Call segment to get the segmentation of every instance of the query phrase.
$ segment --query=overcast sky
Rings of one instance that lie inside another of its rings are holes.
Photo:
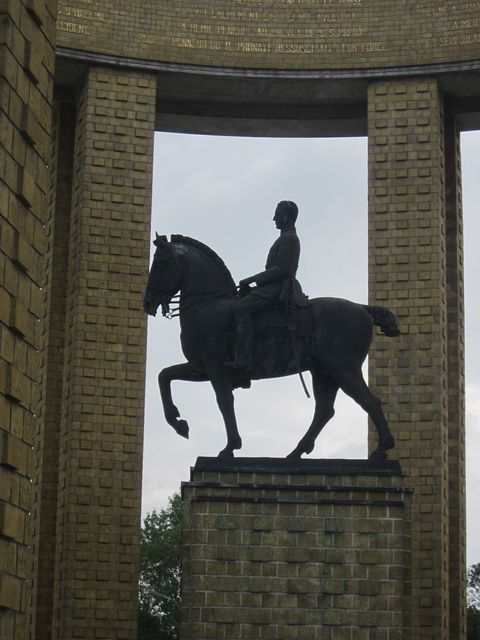
[[[300,208],[297,230],[303,246],[298,277],[308,296],[333,296],[367,303],[367,138],[343,139],[280,139],[216,137],[161,133],[156,135],[152,227],[152,234],[184,234],[207,243],[225,262],[236,281],[263,269],[269,247],[278,235],[271,218],[277,201],[291,198]],[[198,456],[214,456],[226,445],[225,429],[209,383],[173,382],[174,401],[190,426],[190,440],[181,439],[164,420],[156,378],[160,368],[185,361],[180,348],[178,319],[169,321],[159,316],[149,320],[147,372],[143,502],[143,513],[164,507],[169,496],[178,490],[182,480],[189,480],[189,470]],[[480,561],[480,365],[479,357],[480,305],[476,286],[480,269],[478,204],[480,200],[480,134],[476,132],[462,135],[462,159],[465,229],[467,393],[467,492],[468,564]],[[243,446],[240,456],[283,457],[292,450],[310,423],[314,404],[304,394],[298,377],[255,382],[250,390],[235,391],[235,405]],[[365,458],[367,454],[367,414],[340,392],[336,404],[336,414],[318,438],[313,457]]]

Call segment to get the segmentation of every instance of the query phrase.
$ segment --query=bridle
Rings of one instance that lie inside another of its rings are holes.
[[[231,286],[227,287],[217,287],[213,289],[182,293],[180,288],[180,293],[169,296],[161,297],[160,302],[163,318],[172,319],[180,316],[180,309],[184,311],[192,308],[199,304],[203,304],[211,300],[221,296],[228,295],[233,298],[236,297],[238,286],[234,289]],[[182,264],[172,252],[167,260],[160,258],[161,263],[173,258],[180,273],[179,279],[182,284],[184,278],[184,274]],[[177,305],[170,311],[170,303]],[[202,299],[197,299],[200,295]]]
[[[168,302],[165,301],[161,303],[162,309],[162,315],[168,319],[172,319],[180,315],[180,299],[182,310],[190,309],[196,305],[201,303],[205,303],[215,298],[229,294],[232,298],[236,297],[236,293],[233,292],[231,287],[222,287],[209,290],[205,290],[188,293],[177,294],[171,297]],[[172,301],[178,305],[172,310],[170,310],[169,306]],[[196,299],[185,301],[185,299],[198,297],[199,296],[204,296],[199,300]]]

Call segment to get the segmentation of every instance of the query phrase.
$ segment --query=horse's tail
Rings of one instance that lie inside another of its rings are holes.
[[[373,320],[373,324],[379,326],[382,332],[389,337],[396,337],[400,335],[400,331],[398,327],[396,317],[389,309],[383,307],[364,305],[362,305],[367,312],[369,313]]]

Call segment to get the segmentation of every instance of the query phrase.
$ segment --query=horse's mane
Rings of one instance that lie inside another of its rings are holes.
[[[172,234],[171,239],[171,243],[182,243],[193,246],[212,259],[222,272],[227,281],[229,286],[231,286],[233,291],[236,292],[236,286],[228,268],[226,266],[223,260],[209,247],[203,243],[195,239],[178,234]]]

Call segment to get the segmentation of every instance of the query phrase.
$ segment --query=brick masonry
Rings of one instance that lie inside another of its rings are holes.
[[[168,0],[145,0],[141,2],[102,0],[59,0],[58,32],[59,46],[156,61],[229,67],[275,69],[340,69],[405,66],[480,59],[480,6],[478,1],[449,2],[445,0],[425,2],[399,2],[392,0],[216,0],[200,2],[185,0],[179,3]],[[116,11],[118,4],[124,11]]]
[[[115,67],[87,67],[71,94],[52,96],[56,44],[87,52],[129,56],[164,63],[283,69],[345,69],[479,60],[479,2],[401,4],[388,0],[302,0],[287,2],[180,3],[156,2],[60,0],[56,32],[56,0],[0,0],[0,8],[0,414],[0,638],[134,638],[136,565],[139,517],[145,347],[145,320],[140,307],[147,265],[156,77],[152,74]],[[396,340],[377,342],[371,356],[370,381],[386,405],[407,485],[414,488],[412,542],[413,638],[463,640],[465,632],[465,528],[462,229],[459,135],[454,122],[444,111],[444,100],[436,79],[371,82],[368,93],[370,300],[395,310],[404,335]]]
[[[55,194],[47,227],[49,250],[47,254],[47,272],[49,276],[49,284],[46,288],[47,309],[45,327],[45,345],[44,400],[37,430],[33,506],[32,512],[33,544],[33,582],[31,636],[35,638],[37,628],[44,638],[50,638],[52,631],[52,616],[55,564],[52,560],[56,552],[59,441],[63,388],[63,372],[65,332],[69,234],[73,172],[73,159],[75,112],[72,104],[57,104],[54,109],[54,151],[52,163],[52,173],[55,178]]]
[[[55,570],[53,593],[53,638],[134,638],[136,634],[136,603],[140,517],[143,426],[143,398],[146,339],[146,318],[141,306],[148,263],[156,79],[146,74],[90,68],[76,104],[71,212],[68,236],[60,229],[54,245],[62,247],[68,242],[68,265],[64,303],[65,325],[63,344],[60,420],[58,424],[58,486]],[[58,260],[56,276],[64,287],[64,258]],[[59,378],[52,362],[52,385]]]
[[[412,516],[412,584],[414,601],[418,604],[413,613],[413,633],[415,638],[463,638],[465,633],[464,592],[465,539],[463,327],[461,219],[461,196],[457,131],[452,123],[444,118],[443,99],[436,80],[373,83],[369,90],[369,243],[370,247],[369,288],[371,301],[389,307],[397,314],[403,336],[393,341],[376,343],[370,357],[370,382],[385,403],[397,441],[395,452],[407,476],[407,484],[415,489]]]
[[[348,471],[332,473],[321,468],[294,472],[284,469],[256,471],[236,470],[238,459],[232,471],[207,470],[208,464],[192,472],[191,482],[183,484],[184,511],[182,609],[182,640],[236,640],[268,638],[274,640],[337,640],[410,639],[410,491],[404,488],[402,475]]]
[[[35,459],[32,449],[41,418],[43,367],[41,350],[44,344],[45,299],[47,236],[46,231],[51,193],[51,180],[48,165],[51,161],[51,111],[53,100],[53,85],[56,1],[18,0],[0,2],[0,335],[0,638],[27,638],[31,593],[31,536],[29,517],[32,506],[32,478],[35,472]]]

